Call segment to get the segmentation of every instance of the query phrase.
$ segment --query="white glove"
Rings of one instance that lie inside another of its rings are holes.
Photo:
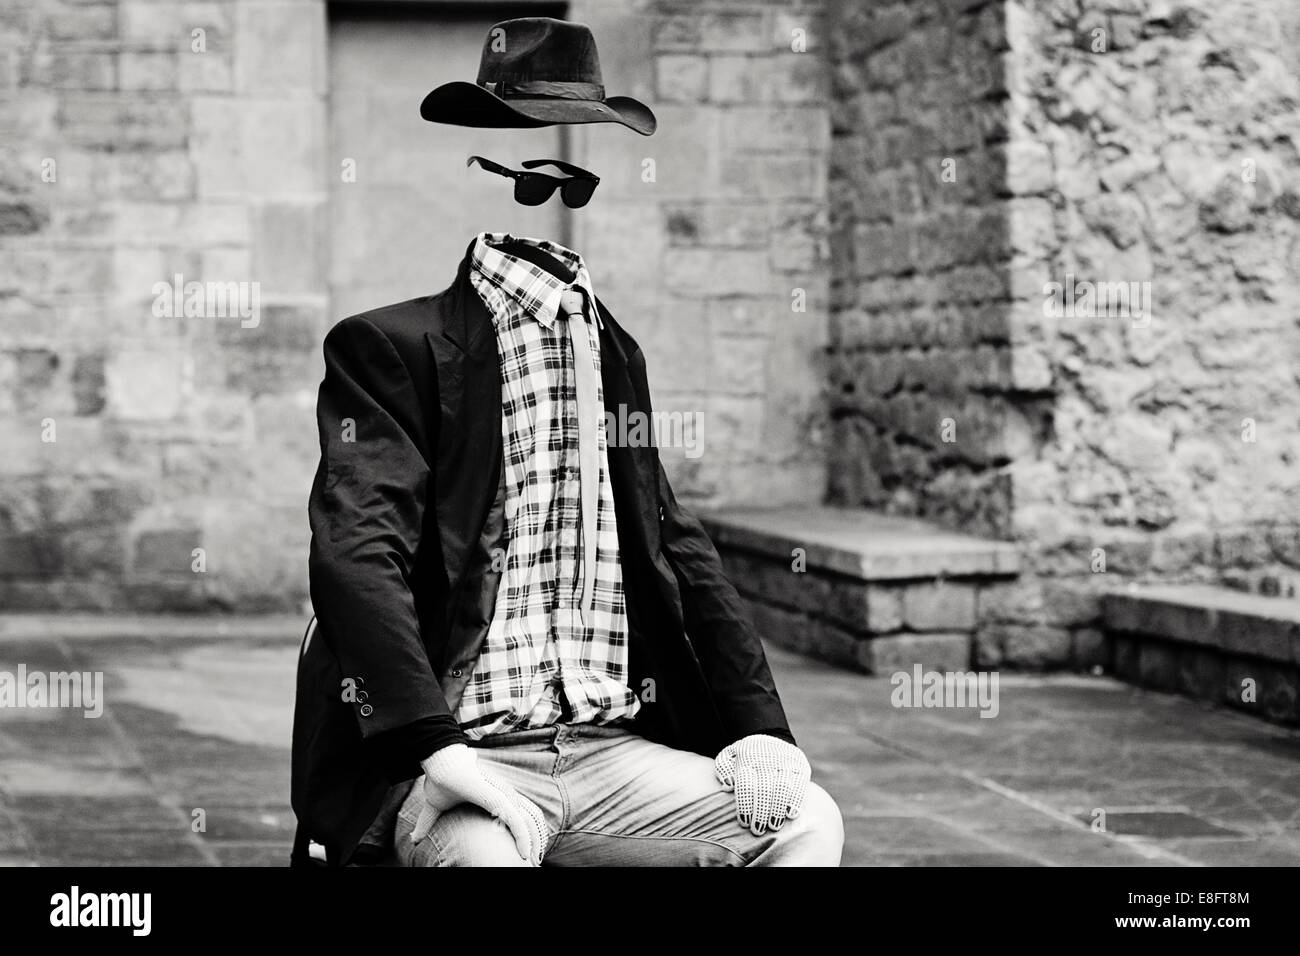
[[[779,738],[767,735],[749,735],[723,749],[715,759],[715,774],[727,790],[734,790],[738,821],[757,835],[769,828],[779,830],[786,819],[798,816],[802,809],[811,775],[811,769],[807,758],[799,748]]]
[[[425,838],[440,815],[462,803],[475,804],[506,825],[514,838],[520,858],[539,866],[546,844],[546,829],[542,812],[536,805],[479,763],[473,750],[463,744],[454,744],[437,751],[420,763],[425,772],[423,793],[426,803],[422,808],[411,835],[412,842],[417,844]]]

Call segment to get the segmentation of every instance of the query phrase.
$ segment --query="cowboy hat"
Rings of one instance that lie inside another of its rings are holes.
[[[617,122],[647,136],[654,132],[657,122],[651,109],[629,96],[606,97],[594,38],[586,25],[542,17],[511,19],[492,26],[483,46],[476,82],[454,81],[439,86],[424,97],[420,111],[426,121],[471,127],[530,128],[564,124]]]

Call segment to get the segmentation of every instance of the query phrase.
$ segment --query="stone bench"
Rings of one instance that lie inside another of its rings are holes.
[[[859,509],[807,507],[768,509],[729,509],[700,516],[720,553],[728,574],[746,602],[752,620],[763,639],[797,652],[868,673],[887,674],[919,665],[932,670],[966,670],[972,666],[981,588],[1013,579],[1019,571],[1018,553],[1012,544],[951,533],[919,520],[886,516]]]
[[[1113,671],[1118,677],[1146,686],[1240,708],[1275,721],[1290,724],[1300,723],[1300,703],[1296,689],[1300,683],[1300,600],[1268,597],[1208,585],[1135,587],[1103,597],[1103,621]]]

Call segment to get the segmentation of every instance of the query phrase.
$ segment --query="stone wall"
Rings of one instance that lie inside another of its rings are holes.
[[[1055,3],[1007,8],[1016,61],[1010,80],[1010,135],[1032,151],[1034,198],[1010,210],[1011,232],[1035,239],[1022,267],[1025,287],[1041,293],[1018,300],[1013,317],[1017,354],[1044,371],[1052,399],[1051,437],[1013,466],[1015,534],[1033,547],[1031,563],[1048,573],[1087,573],[1101,547],[1110,573],[1274,588],[1300,565],[1297,531],[1300,479],[1295,456],[1300,445],[1300,76],[1300,8],[1284,0],[1166,3],[1113,0],[1097,4]],[[1044,282],[1065,282],[1070,275],[1099,282],[1150,282],[1150,306],[1143,316],[1046,319],[1042,307]]]
[[[823,0],[772,3],[761,0],[662,0],[633,4],[592,0],[572,5],[570,16],[590,24],[599,40],[606,86],[652,101],[660,124],[653,137],[609,136],[597,128],[572,130],[576,154],[604,175],[598,198],[607,214],[577,220],[579,248],[589,251],[601,293],[644,347],[657,410],[702,416],[703,455],[667,447],[661,451],[671,475],[692,502],[705,507],[747,502],[810,503],[819,500],[826,481],[822,353],[826,344],[828,276],[826,173],[830,142]]]
[[[1282,0],[1232,2],[1063,2],[845,3],[832,8],[836,99],[831,178],[833,228],[831,500],[929,517],[952,527],[1016,540],[1024,557],[1021,579],[981,594],[980,664],[1069,661],[1071,644],[1097,627],[1099,593],[1123,579],[1203,581],[1271,592],[1289,589],[1300,562],[1295,505],[1300,485],[1294,459],[1300,425],[1296,365],[1300,292],[1300,67],[1300,9]],[[1049,283],[1137,283],[1126,314],[1047,314]],[[955,182],[941,178],[947,157],[955,158]]]
[[[36,0],[6,5],[0,15],[0,232],[5,265],[0,272],[0,607],[297,608],[305,594],[305,496],[316,456],[312,410],[321,336],[327,325],[322,256],[325,7],[309,0],[262,3],[62,3]],[[181,281],[260,283],[260,319],[155,315],[155,284]]]
[[[1060,656],[1097,623],[1097,594],[1117,577],[1198,580],[1285,593],[1300,562],[1295,505],[1300,217],[1296,6],[1285,1],[937,2],[581,0],[570,11],[597,31],[609,86],[651,101],[661,120],[656,137],[571,135],[574,158],[603,172],[601,192],[574,232],[609,303],[644,344],[660,410],[704,415],[703,454],[664,451],[680,493],[698,505],[810,503],[821,497],[1020,542],[1025,574],[981,591],[981,661]],[[327,10],[320,0],[33,2],[0,10],[0,603],[7,607],[297,608],[305,594],[305,497],[316,455],[312,410],[328,306]],[[155,317],[154,283],[184,279],[259,283],[261,319]],[[1044,287],[1070,279],[1151,284],[1146,319],[1046,316]]]
[[[306,498],[317,455],[313,414],[323,332],[338,318],[329,305],[330,236],[327,90],[328,16],[322,0],[94,1],[29,0],[0,10],[0,608],[297,610],[306,597]],[[593,264],[602,296],[644,344],[660,409],[704,413],[703,455],[687,460],[680,448],[664,454],[682,496],[698,503],[816,500],[824,486],[819,362],[826,326],[825,158],[829,142],[820,4],[626,2],[572,3],[571,17],[593,25],[610,89],[645,98],[661,118],[656,137],[573,135],[574,158],[602,173],[603,183],[574,241]],[[177,319],[152,315],[155,282],[188,281],[259,283],[261,312],[256,328],[237,317]],[[806,312],[791,311],[793,291],[802,290]],[[644,160],[655,160],[655,178],[643,179]]]
[[[832,244],[830,500],[932,519],[981,534],[1006,535],[1011,525],[1011,490],[1005,467],[1039,441],[1045,424],[1038,380],[1012,362],[1008,320],[1014,251],[1008,226],[1010,190],[1005,71],[1007,40],[1002,3],[842,2],[833,5],[830,28],[834,110],[830,176]]]

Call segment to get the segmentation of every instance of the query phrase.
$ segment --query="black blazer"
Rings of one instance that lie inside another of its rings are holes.
[[[292,804],[299,821],[299,850],[308,838],[324,845],[330,863],[360,862],[382,844],[371,825],[394,800],[394,785],[419,776],[419,760],[437,746],[461,738],[452,715],[490,619],[497,577],[487,572],[492,542],[502,535],[500,482],[502,458],[500,374],[492,319],[470,283],[468,251],[453,285],[445,291],[345,318],[328,333],[324,345],[326,370],[317,401],[321,456],[310,497],[310,590],[318,628],[300,656],[293,735]],[[700,522],[678,505],[653,445],[611,446],[608,450],[629,620],[629,684],[643,702],[631,728],[651,739],[709,756],[748,733],[769,733],[793,740],[761,646]],[[599,301],[604,327],[599,336],[606,410],[652,413],[643,354]]]

